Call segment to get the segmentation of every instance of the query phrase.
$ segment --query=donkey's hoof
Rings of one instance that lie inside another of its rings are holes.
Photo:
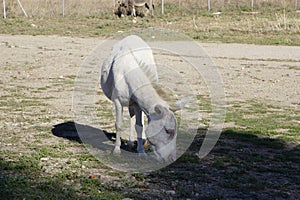
[[[129,146],[132,148],[134,148],[135,145],[134,142],[130,141],[128,141],[127,144]]]
[[[120,155],[121,153],[121,152],[120,148],[115,148],[112,153],[114,155]]]
[[[144,152],[140,152],[142,153],[138,153],[138,157],[141,159],[144,159],[148,157],[148,155]]]

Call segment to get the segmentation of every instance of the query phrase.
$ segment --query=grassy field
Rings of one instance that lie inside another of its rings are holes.
[[[206,132],[206,127],[199,128],[197,135],[187,152],[173,164],[156,172],[130,174],[113,170],[100,162],[88,152],[77,135],[68,99],[72,96],[76,75],[81,59],[88,53],[87,49],[76,51],[78,43],[70,40],[58,47],[54,45],[48,47],[46,43],[37,43],[32,54],[28,54],[18,60],[14,57],[19,49],[21,57],[32,45],[19,46],[5,41],[0,44],[7,52],[12,51],[10,60],[1,60],[0,101],[0,199],[121,199],[125,198],[142,199],[299,199],[300,172],[299,105],[282,106],[258,99],[250,99],[243,101],[232,101],[228,104],[225,122],[226,127],[213,151],[205,159],[200,159],[195,155],[202,143]],[[52,35],[91,38],[103,38],[111,36],[120,31],[124,31],[134,28],[160,27],[180,31],[201,42],[215,42],[278,45],[300,45],[300,14],[288,4],[284,10],[281,4],[273,6],[255,7],[254,13],[247,4],[227,6],[214,6],[210,13],[200,1],[178,1],[173,5],[166,5],[165,16],[161,16],[157,9],[155,17],[139,18],[134,24],[131,17],[120,19],[112,15],[111,4],[103,4],[102,8],[93,7],[92,1],[88,1],[87,12],[83,7],[82,1],[69,1],[65,18],[60,16],[60,4],[46,1],[37,8],[25,0],[21,1],[29,14],[29,18],[24,18],[15,1],[9,1],[8,18],[0,20],[0,34],[25,35]],[[114,131],[110,103],[106,100],[99,100],[98,104],[102,114],[96,117],[106,116],[105,126],[107,131]],[[282,65],[293,63],[289,70],[299,71],[299,60],[278,60],[255,60],[273,62]],[[209,111],[210,99],[204,96],[199,96],[203,110]],[[256,62],[244,59],[234,61],[243,62]],[[214,15],[214,11],[221,11],[222,15]],[[207,125],[208,119],[203,118],[202,123]],[[71,9],[82,8],[71,14]],[[95,127],[90,127],[91,130],[101,131]],[[69,132],[73,137],[63,135]],[[259,66],[264,70],[264,63]],[[190,5],[195,5],[193,10]]]
[[[226,199],[230,198],[249,199],[271,199],[275,198],[284,199],[297,199],[299,195],[299,181],[300,147],[290,142],[299,142],[299,127],[295,121],[299,121],[299,116],[294,110],[279,108],[259,102],[235,102],[228,110],[226,122],[235,123],[235,128],[226,128],[214,150],[206,157],[200,160],[195,154],[203,141],[206,129],[199,129],[198,134],[187,152],[174,163],[166,168],[152,173],[139,173],[129,174],[113,170],[106,166],[90,155],[81,143],[79,138],[74,137],[56,138],[49,133],[49,124],[53,124],[58,118],[62,121],[67,120],[62,116],[48,116],[37,120],[42,124],[26,129],[32,138],[22,138],[22,130],[16,128],[14,134],[7,132],[2,133],[1,141],[2,145],[0,163],[0,193],[2,198],[7,199],[121,199],[125,198],[140,199],[184,199],[188,198],[195,199]],[[49,105],[25,100],[18,103],[19,107],[36,110],[47,114]],[[76,135],[75,127],[73,122],[65,122],[52,129],[53,134],[56,130],[59,134],[72,131]],[[27,119],[13,118],[17,123],[32,124],[32,119],[39,116],[33,116]],[[14,108],[1,101],[1,112]],[[50,137],[53,142],[44,144]],[[248,105],[244,110],[237,109]],[[13,109],[14,113],[22,112]],[[50,90],[46,88],[40,91]]]
[[[299,199],[300,161],[299,130],[299,105],[296,101],[290,105],[282,106],[273,101],[253,98],[242,100],[227,101],[226,127],[212,152],[202,160],[196,156],[203,141],[209,119],[203,117],[200,128],[191,146],[175,163],[163,169],[149,173],[126,173],[117,171],[106,166],[95,158],[82,143],[76,132],[73,113],[71,112],[72,96],[76,74],[82,59],[86,57],[94,46],[93,39],[51,36],[41,37],[16,36],[17,40],[2,42],[0,46],[5,54],[2,60],[0,87],[1,91],[0,112],[0,196],[4,199],[121,199],[125,198],[140,199],[234,199]],[[98,88],[96,121],[102,123],[100,127],[88,127],[91,133],[100,133],[102,129],[109,132],[114,132],[114,119],[111,109],[111,105]],[[245,58],[234,59],[230,63],[239,62],[238,66],[246,64],[252,68],[257,67],[261,72],[275,64],[285,69],[284,75],[290,74],[288,78],[299,71],[299,60],[249,60]],[[207,117],[211,108],[209,96],[199,95],[201,113]],[[249,72],[241,71],[237,75],[247,79]],[[256,85],[246,85],[255,89]],[[229,57],[217,59],[229,60]],[[270,86],[274,83],[266,80]],[[230,67],[226,73],[232,72]],[[279,70],[272,67],[273,71]]]
[[[59,5],[37,4],[41,9],[33,9],[34,5],[29,5],[28,12],[33,14],[28,18],[23,18],[21,11],[9,14],[7,20],[0,20],[0,34],[7,34],[46,35],[52,35],[90,37],[105,37],[110,36],[119,31],[124,31],[135,28],[160,27],[179,31],[186,34],[196,40],[207,42],[226,42],[281,45],[300,45],[300,12],[296,11],[291,3],[284,5],[273,2],[257,4],[253,13],[250,5],[246,4],[233,5],[219,4],[224,6],[215,7],[212,11],[208,12],[204,6],[194,2],[190,4],[185,1],[165,5],[165,15],[162,16],[158,5],[155,13],[155,17],[138,18],[137,23],[133,23],[131,17],[121,19],[113,15],[113,6],[112,2],[103,3],[103,7],[99,8],[88,1],[86,7],[77,2],[72,2],[67,7],[71,13],[66,12],[65,17],[61,16]],[[212,14],[217,11],[222,11],[220,15]],[[13,5],[14,10],[19,10],[17,5]]]

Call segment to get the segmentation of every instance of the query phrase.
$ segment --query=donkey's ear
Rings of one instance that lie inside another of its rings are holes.
[[[154,110],[156,114],[160,116],[164,116],[166,111],[165,110],[167,109],[160,104],[156,104],[158,105],[155,105]]]
[[[189,97],[184,97],[186,98],[182,98],[182,99],[175,102],[174,104],[170,105],[170,110],[173,112],[175,112],[184,108],[185,105],[190,101],[191,101],[191,98]]]
[[[167,135],[168,135],[170,140],[173,139],[176,133],[175,134],[175,129],[167,129],[165,126],[165,131]]]

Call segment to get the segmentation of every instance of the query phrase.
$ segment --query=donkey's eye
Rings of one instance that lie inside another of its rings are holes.
[[[175,134],[175,130],[173,129],[169,129],[165,128],[165,132],[171,137],[169,138],[173,138]]]

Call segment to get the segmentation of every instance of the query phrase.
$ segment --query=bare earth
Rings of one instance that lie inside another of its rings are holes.
[[[35,126],[45,126],[45,133],[50,132],[53,125],[73,120],[72,105],[73,82],[76,77],[81,64],[96,46],[104,40],[96,38],[78,38],[51,36],[22,36],[0,35],[0,85],[1,97],[0,128],[1,133],[0,142],[0,149],[24,153],[32,151],[25,146],[37,141],[35,136],[39,133],[31,134],[32,131],[37,132]],[[219,68],[223,81],[228,104],[234,101],[244,101],[256,99],[276,105],[298,110],[300,105],[300,47],[286,46],[262,46],[238,44],[210,44],[206,43],[201,45]],[[63,139],[50,135],[42,140],[44,144],[62,143]],[[17,143],[7,142],[9,137],[12,141],[15,136],[18,136]],[[107,101],[106,97],[100,96],[100,101]],[[113,121],[106,126],[112,128]],[[74,147],[74,151],[81,152]],[[244,198],[243,194],[236,194]],[[156,184],[152,182],[149,187]],[[207,185],[208,190],[212,187]],[[288,194],[292,197],[298,197],[293,195]],[[48,173],[55,173],[54,170]],[[268,195],[261,198],[268,198]],[[154,188],[151,192],[155,192]],[[230,196],[227,198],[235,198]]]
[[[275,101],[278,105],[295,106],[299,105],[300,85],[299,73],[300,63],[300,47],[276,46],[262,46],[238,44],[201,44],[206,52],[219,67],[224,84],[228,101],[235,99],[241,100],[254,99],[264,99],[267,101]],[[53,79],[57,79],[70,76],[76,76],[78,68],[84,60],[99,43],[100,45],[103,40],[95,38],[75,38],[51,36],[16,36],[0,35],[1,60],[1,82],[5,88],[20,82],[22,86],[29,85],[34,87],[45,86]],[[70,93],[64,92],[62,98],[57,98],[58,111],[61,107],[60,101],[64,101],[64,109],[68,110],[71,103],[69,99],[71,97]],[[14,78],[19,81],[11,81]]]

